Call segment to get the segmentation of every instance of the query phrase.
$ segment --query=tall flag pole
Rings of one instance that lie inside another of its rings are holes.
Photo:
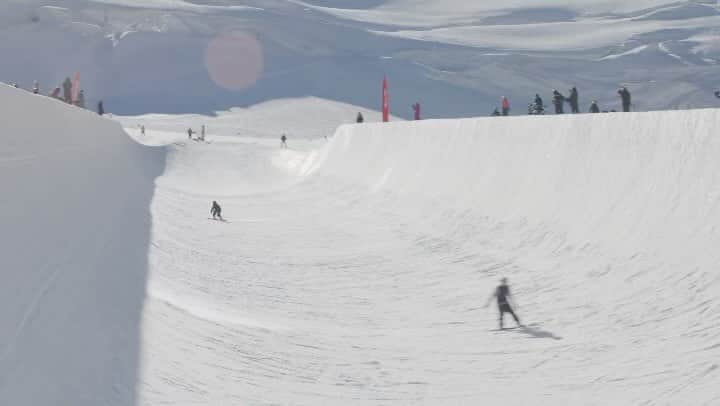
[[[385,76],[383,81],[382,90],[382,106],[383,122],[389,122],[389,99],[388,88],[387,77]]]

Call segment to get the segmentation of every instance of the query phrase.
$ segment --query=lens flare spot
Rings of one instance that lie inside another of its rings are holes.
[[[253,86],[259,79],[262,73],[264,65],[264,57],[262,48],[259,42],[252,34],[236,31],[221,34],[209,42],[205,54],[205,63],[209,76],[214,83],[223,88],[230,90],[242,90]]]

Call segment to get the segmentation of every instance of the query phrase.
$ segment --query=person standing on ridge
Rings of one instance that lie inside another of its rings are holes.
[[[510,107],[508,99],[504,96],[501,97],[501,102],[502,114],[503,116],[507,116],[509,115]]]
[[[84,90],[80,90],[77,96],[77,100],[75,102],[76,107],[85,108],[85,101]]]
[[[553,89],[553,97],[552,101],[555,108],[555,113],[558,114],[562,114],[564,113],[563,104],[566,98],[560,93],[555,89]]]
[[[484,307],[488,307],[492,301],[493,298],[496,298],[499,312],[499,328],[503,329],[504,314],[509,313],[514,319],[518,327],[523,327],[519,319],[514,312],[511,306],[510,299],[512,296],[508,285],[507,284],[507,278],[502,278],[501,283],[495,290]]]
[[[593,100],[590,106],[589,111],[591,113],[599,113],[600,111],[600,110],[597,104],[597,101]]]
[[[287,149],[287,145],[286,140],[287,142],[287,138],[286,134],[283,134],[281,137],[281,149]]]
[[[103,101],[101,99],[98,103],[97,110],[98,115],[103,116],[105,112],[104,111]]]
[[[412,105],[412,106],[414,113],[414,120],[421,120],[421,107],[419,101]]]
[[[631,95],[627,88],[624,86],[619,90],[618,91],[619,96],[620,94],[623,110],[623,112],[630,112],[631,102]]]
[[[62,85],[63,89],[63,100],[67,103],[72,103],[72,82],[71,80],[68,76],[63,83]]]
[[[578,92],[576,88],[577,87],[572,87],[570,91],[570,95],[569,96],[568,101],[571,107],[571,112],[574,113],[579,113],[579,100]]]
[[[358,112],[356,120],[356,123],[362,123],[364,122],[364,118],[361,112]]]
[[[39,84],[37,80],[36,79],[33,83],[33,94],[39,94]]]
[[[211,213],[213,217],[213,221],[218,219],[223,220],[222,216],[221,215],[221,208],[219,204],[215,201],[213,201],[211,209]]]
[[[191,129],[193,128],[189,128],[187,129],[188,139],[192,139],[192,134],[195,132]]]

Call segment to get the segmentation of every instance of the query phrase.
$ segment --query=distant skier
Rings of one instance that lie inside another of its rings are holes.
[[[575,86],[570,89],[570,94],[568,98],[568,101],[571,107],[571,112],[574,113],[579,113],[579,99],[578,92]]]
[[[558,114],[563,114],[564,112],[563,104],[566,98],[560,93],[555,89],[553,89],[553,97],[552,101],[555,108],[555,113]]]
[[[75,100],[75,104],[76,106],[81,108],[85,108],[85,101],[84,90],[80,90],[77,97],[77,100]]]
[[[101,99],[98,103],[97,110],[98,115],[103,116],[105,113],[104,109],[103,102]]]
[[[364,118],[361,112],[358,112],[356,120],[356,123],[362,123],[364,122]]]
[[[63,89],[63,100],[67,103],[72,103],[72,82],[70,78],[66,76],[66,78],[62,85]]]
[[[533,103],[529,104],[528,109],[528,114],[531,115],[540,115],[544,114],[544,110],[543,101],[539,94],[536,94]]]
[[[141,135],[144,136],[145,134],[145,126],[143,125],[141,125],[140,128]]]
[[[39,84],[37,80],[36,79],[33,83],[33,94],[39,94]]]
[[[499,312],[499,325],[500,329],[503,329],[504,319],[504,314],[508,313],[512,316],[519,327],[523,327],[519,319],[514,312],[511,306],[511,295],[509,287],[507,284],[507,278],[502,278],[501,283],[495,290],[484,307],[488,307],[494,298],[496,298]]]
[[[193,128],[189,128],[187,129],[188,139],[192,139],[192,136],[195,132],[191,129]]]
[[[593,100],[590,106],[589,111],[591,113],[600,113],[600,111],[597,101]]]
[[[414,103],[412,106],[414,113],[414,120],[420,120],[421,118],[421,106],[419,102]]]
[[[631,102],[631,95],[627,88],[624,86],[619,90],[618,91],[619,96],[620,94],[622,104],[623,112],[630,112]]]
[[[215,201],[213,201],[211,209],[211,213],[213,217],[214,221],[218,219],[223,220],[222,216],[221,215],[221,208],[219,204]]]
[[[281,148],[286,149],[287,149],[287,145],[286,140],[287,142],[287,137],[284,133],[281,137]]]
[[[504,96],[501,97],[501,102],[502,114],[503,116],[507,116],[509,115],[510,107],[509,100]]]

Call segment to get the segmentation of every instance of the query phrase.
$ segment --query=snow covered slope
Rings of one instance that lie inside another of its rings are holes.
[[[719,401],[720,343],[719,202],[720,110],[673,112],[494,118],[342,126],[331,140],[291,140],[289,149],[280,149],[276,140],[214,136],[211,144],[184,141],[177,132],[164,175],[158,179],[154,201],[148,300],[144,313],[141,405],[172,404],[332,405],[457,404],[714,405]],[[497,332],[496,309],[482,307],[501,276],[508,276],[526,328]],[[207,219],[211,200],[219,200],[226,222]]]
[[[141,146],[130,140],[117,123],[59,102],[0,84],[0,108],[3,126],[0,154],[0,188],[2,195],[0,220],[0,404],[25,406],[38,405],[131,405],[135,402],[140,350],[140,320],[145,294],[150,233],[149,205],[154,192],[154,179],[163,169],[164,151]]]
[[[291,138],[311,139],[331,136],[339,126],[346,123],[355,122],[357,113],[361,112],[366,122],[377,122],[382,120],[382,113],[357,106],[311,97],[298,99],[283,99],[266,102],[246,108],[233,108],[228,111],[220,111],[210,115],[171,115],[151,114],[139,116],[114,116],[131,133],[136,132],[139,126],[144,125],[147,132],[184,133],[190,128],[199,133],[201,126],[205,124],[208,136],[237,136],[279,139],[284,132]],[[397,117],[391,117],[392,120],[402,120]]]

